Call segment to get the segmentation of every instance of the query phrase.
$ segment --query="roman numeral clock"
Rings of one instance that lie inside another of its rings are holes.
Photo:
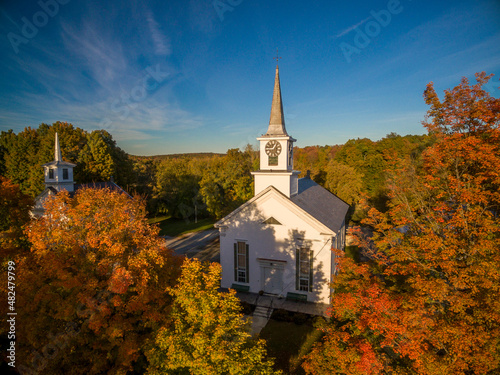
[[[278,165],[278,157],[281,152],[282,148],[280,143],[279,142],[275,140],[270,140],[265,146],[265,151],[269,158],[268,160],[268,164],[269,166],[273,166]]]

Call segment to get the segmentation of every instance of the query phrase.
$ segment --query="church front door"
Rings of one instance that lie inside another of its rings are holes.
[[[262,267],[263,278],[262,280],[263,284],[263,288],[262,288],[265,293],[276,294],[281,294],[283,287],[283,269],[279,267],[267,267]]]

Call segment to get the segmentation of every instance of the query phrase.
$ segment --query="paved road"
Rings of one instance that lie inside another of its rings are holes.
[[[203,261],[220,262],[220,256],[219,233],[218,229],[210,229],[210,230],[186,234],[178,237],[174,237],[164,236],[167,247],[173,249],[178,255],[185,255],[190,258],[195,257]]]

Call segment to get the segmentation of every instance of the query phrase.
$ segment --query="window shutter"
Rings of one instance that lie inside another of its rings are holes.
[[[249,250],[249,244],[246,244],[246,283],[249,283]]]
[[[310,264],[309,277],[309,292],[312,292],[313,282],[313,261],[314,257],[313,254],[313,250],[310,250],[310,259],[309,266]]]
[[[237,262],[238,258],[237,258],[238,256],[237,243],[234,243],[234,280],[237,281],[238,279],[238,266]]]
[[[296,288],[294,289],[299,290],[300,284],[300,249],[296,249]]]

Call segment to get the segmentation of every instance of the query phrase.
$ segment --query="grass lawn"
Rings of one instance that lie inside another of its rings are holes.
[[[173,237],[188,233],[194,232],[201,231],[213,228],[214,220],[210,219],[201,219],[196,223],[191,220],[176,219],[168,216],[162,216],[164,217],[149,218],[149,224],[154,224],[158,223],[160,228],[160,235],[172,236]]]
[[[267,340],[268,355],[275,358],[275,367],[283,371],[284,374],[305,374],[301,366],[303,356],[309,353],[314,343],[320,339],[322,332],[308,324],[303,324],[299,325],[292,322],[276,321],[271,318],[260,334],[260,338]]]

